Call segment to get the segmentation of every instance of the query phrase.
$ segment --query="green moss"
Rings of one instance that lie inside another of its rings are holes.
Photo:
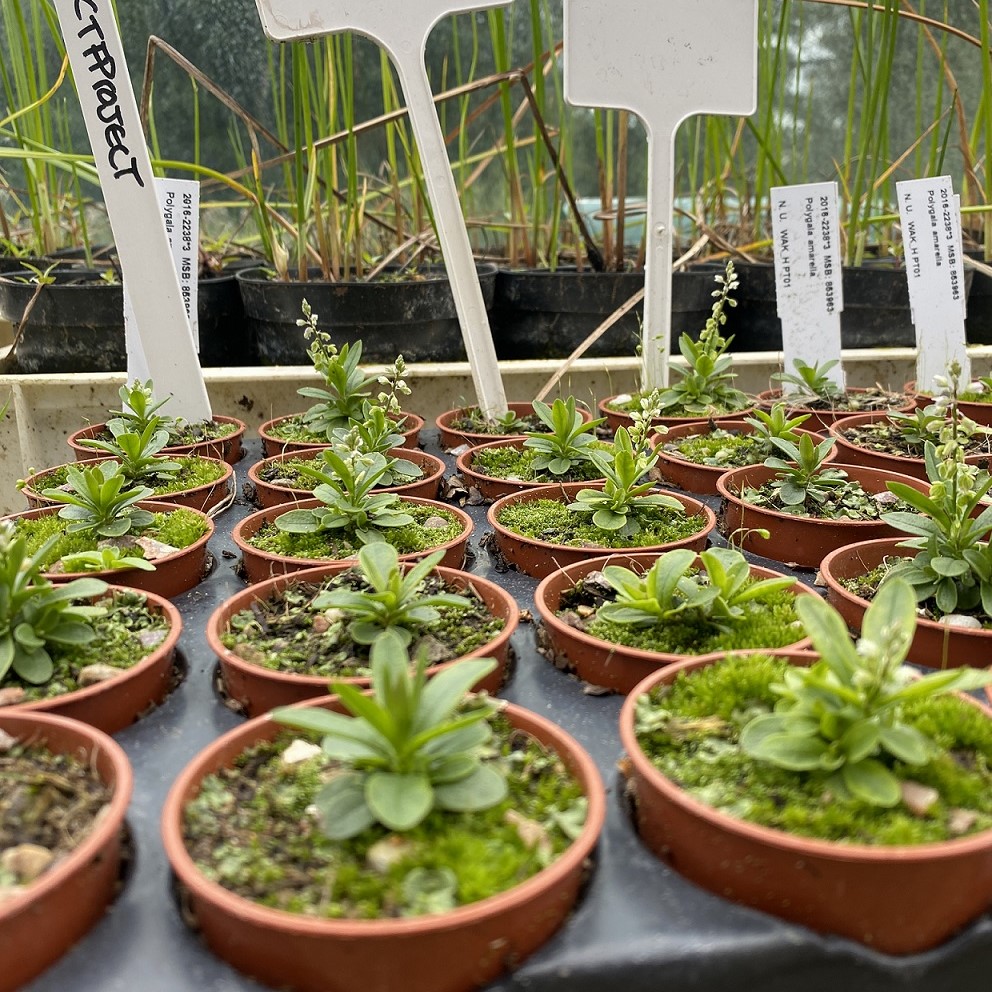
[[[318,917],[366,919],[418,915],[402,883],[414,868],[451,870],[457,879],[453,904],[464,905],[509,889],[535,874],[570,844],[563,823],[583,820],[584,799],[578,786],[555,756],[548,754],[536,742],[511,731],[502,719],[495,719],[500,758],[508,777],[509,797],[491,809],[473,813],[432,812],[415,830],[396,836],[379,825],[346,842],[333,842],[323,835],[308,810],[324,776],[321,758],[287,767],[278,758],[290,735],[245,751],[234,766],[206,779],[197,798],[185,810],[185,842],[201,871],[225,887],[264,905]],[[381,873],[368,867],[367,853],[373,845],[393,836],[404,845],[401,857]],[[526,845],[506,815],[512,810],[546,830],[547,847]]]
[[[313,559],[340,559],[356,556],[360,546],[353,533],[344,531],[310,534],[294,534],[281,531],[272,524],[266,524],[248,541],[252,546],[267,552],[291,557]],[[404,503],[404,509],[414,517],[414,523],[404,527],[383,529],[382,533],[385,540],[397,549],[400,554],[409,554],[436,548],[455,538],[461,533],[462,525],[455,515],[436,508]],[[451,521],[443,528],[425,527],[423,522],[438,515]]]
[[[577,514],[569,510],[564,502],[550,499],[539,499],[509,505],[499,514],[499,523],[508,529],[527,537],[561,545],[612,548],[626,548],[658,545],[685,539],[703,528],[705,522],[703,516],[689,516],[672,510],[659,510],[642,522],[642,530],[631,537],[621,537],[614,531],[607,531],[586,522]]]
[[[535,470],[534,463],[541,453],[529,448],[519,449],[509,446],[504,446],[485,450],[479,450],[474,453],[470,467],[476,472],[496,479],[544,482],[580,482],[601,478],[601,471],[590,461],[577,462],[567,473],[557,476],[547,471]],[[612,445],[605,442],[594,442],[593,447],[612,453]]]
[[[65,529],[70,522],[63,520],[55,513],[50,513],[34,519],[20,518],[16,521],[18,531],[27,537],[27,551],[33,555],[53,534],[60,537],[42,561],[42,568],[47,570],[66,555],[96,549],[101,539],[89,532],[65,533]],[[152,538],[162,543],[180,549],[190,546],[207,532],[208,524],[200,515],[186,508],[179,508],[170,512],[154,514],[154,522],[140,534]],[[129,553],[141,555],[141,548],[129,549]]]
[[[637,392],[621,402],[613,402],[608,405],[609,409],[628,414],[634,411],[640,410],[641,397],[648,394]],[[678,405],[664,409],[662,416],[666,418],[673,417],[693,417],[699,419],[701,415],[696,411],[687,411]],[[710,413],[718,415],[741,412],[750,408],[751,403],[749,402],[741,406],[729,407],[721,404],[717,404],[710,408]]]
[[[768,446],[752,434],[727,431],[719,428],[707,433],[667,443],[662,447],[665,452],[700,465],[724,467],[729,468],[761,463],[772,452]]]
[[[911,779],[936,789],[942,798],[922,817],[903,807],[886,809],[829,793],[826,773],[794,773],[747,758],[736,745],[740,730],[756,712],[770,709],[777,699],[767,686],[779,680],[788,662],[760,655],[751,658],[733,657],[689,675],[681,674],[671,687],[655,691],[652,718],[638,722],[638,740],[647,757],[663,773],[700,800],[734,817],[818,839],[883,845],[929,843],[949,838],[948,820],[954,809],[966,809],[978,815],[970,833],[992,828],[992,722],[980,711],[952,695],[907,705],[902,713],[907,722],[932,735],[945,750],[941,757],[922,767],[909,767],[891,760],[892,771],[901,778]]]
[[[42,685],[32,685],[23,681],[12,671],[5,676],[3,685],[20,687],[26,692],[25,702],[53,698],[80,688],[78,681],[80,671],[88,665],[103,664],[120,669],[130,668],[150,654],[166,637],[169,627],[167,617],[146,607],[147,599],[138,592],[115,592],[96,603],[106,608],[107,614],[94,620],[92,625],[97,635],[88,645],[50,645],[50,651],[55,669],[52,679]]]
[[[721,650],[728,651],[752,648],[778,648],[795,642],[805,636],[795,610],[795,596],[788,590],[782,590],[774,596],[759,603],[744,604],[745,616],[733,624],[722,628],[704,620],[693,619],[690,611],[677,621],[650,626],[617,623],[595,618],[584,628],[590,635],[606,641],[638,649],[675,654],[699,655]]]
[[[209,460],[193,456],[173,456],[169,459],[180,463],[183,467],[174,475],[161,480],[154,479],[142,480],[139,484],[153,488],[153,498],[195,488],[215,482],[224,474],[225,468],[215,460]],[[59,466],[36,481],[32,488],[39,492],[49,488],[60,488],[66,484],[69,466]]]

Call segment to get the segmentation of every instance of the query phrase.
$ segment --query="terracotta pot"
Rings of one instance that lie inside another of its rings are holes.
[[[853,428],[861,428],[870,423],[888,421],[887,415],[866,414],[849,416],[837,420],[830,428],[830,433],[836,440],[836,446],[840,451],[840,456],[845,462],[907,475],[928,482],[924,457],[910,457],[871,450],[854,443],[846,437],[844,432]],[[967,455],[966,462],[987,469],[992,459],[990,454]]]
[[[700,494],[717,494],[716,481],[727,470],[722,467],[698,464],[682,457],[676,452],[665,450],[667,444],[710,433],[712,428],[709,422],[699,422],[669,428],[667,434],[654,436],[651,441],[658,456],[658,463],[652,474],[658,476],[660,480],[676,486],[684,491]],[[743,420],[727,420],[717,422],[720,429],[748,435],[754,433],[754,426]],[[810,434],[815,443],[823,439],[817,433],[797,427],[796,433],[800,435]],[[831,450],[826,459],[828,462],[836,460],[836,450]]]
[[[686,877],[720,896],[830,934],[839,934],[889,954],[913,954],[935,947],[987,909],[992,888],[992,831],[948,842],[910,846],[874,846],[852,843],[835,843],[800,837],[726,816],[688,795],[651,765],[637,744],[634,732],[634,709],[638,698],[659,683],[671,683],[679,673],[716,663],[712,657],[679,663],[647,677],[626,699],[620,717],[620,738],[630,759],[630,785],[634,790],[638,831],[648,848]]]
[[[157,501],[207,512],[230,495],[234,485],[234,474],[232,465],[219,459],[210,458],[205,460],[215,464],[222,474],[212,482],[200,486],[152,497]],[[45,506],[60,505],[59,501],[43,495],[42,490],[48,487],[44,477],[66,466],[61,465],[29,476],[25,481],[22,491],[30,508],[37,508]],[[93,467],[110,459],[103,458],[92,458],[84,460],[78,460],[72,464],[84,467]]]
[[[395,493],[429,499],[437,499],[446,467],[440,458],[417,449],[395,448],[387,452],[390,457],[405,458],[419,466],[423,474],[420,478],[405,484],[375,489],[379,493]],[[301,457],[301,452],[290,451],[262,460],[249,468],[248,477],[255,488],[258,503],[263,508],[313,499],[313,490],[289,488],[264,481],[261,476],[268,466]]]
[[[129,726],[164,700],[174,686],[173,671],[176,645],[182,630],[182,621],[179,611],[168,599],[146,592],[148,610],[168,617],[169,629],[163,642],[136,663],[112,679],[52,698],[0,708],[0,713],[48,713],[81,721],[107,734],[113,734]],[[111,586],[108,591],[130,591],[120,586]]]
[[[753,404],[745,408],[721,414],[690,416],[662,416],[654,418],[651,422],[653,426],[664,426],[670,428],[691,424],[705,423],[712,420],[718,423],[728,420],[740,419],[746,416],[753,408]],[[629,430],[633,425],[633,418],[628,414],[618,410],[611,409],[610,404],[617,400],[618,396],[611,396],[601,401],[598,405],[599,416],[605,417],[609,428],[615,432],[619,427],[623,426]]]
[[[860,631],[863,615],[870,602],[851,593],[840,584],[840,580],[858,577],[874,570],[886,557],[911,558],[917,553],[916,549],[898,546],[908,535],[898,538],[874,540],[842,547],[826,556],[819,568],[828,589],[827,599],[841,614],[853,630]],[[964,665],[986,665],[992,657],[992,631],[954,627],[919,616],[908,660],[916,664],[932,668],[958,667]]]
[[[251,587],[226,600],[211,615],[206,628],[207,641],[219,660],[223,682],[228,696],[240,704],[247,716],[255,716],[280,706],[288,705],[327,694],[329,690],[329,678],[271,670],[245,660],[222,644],[221,635],[226,632],[231,618],[240,611],[250,609],[253,603],[273,598],[288,586],[308,582],[319,582],[340,570],[334,566],[322,566],[318,568],[278,576]],[[519,624],[519,609],[514,598],[494,583],[480,577],[449,568],[438,568],[438,572],[446,581],[462,590],[474,590],[482,599],[490,613],[504,620],[504,627],[498,636],[464,657],[492,657],[500,666],[475,687],[495,694],[506,679],[510,636]],[[369,678],[355,676],[337,680],[368,689]],[[432,675],[452,664],[457,658],[431,668]]]
[[[274,418],[261,424],[258,429],[258,433],[262,440],[264,453],[266,457],[292,452],[297,453],[317,450],[330,446],[325,442],[310,442],[285,441],[271,432],[282,423],[300,414],[294,414]],[[403,434],[404,438],[403,448],[417,448],[419,441],[419,434],[425,423],[424,419],[415,414],[404,412],[398,416],[405,417]]]
[[[808,429],[827,432],[831,424],[842,418],[850,416],[860,412],[842,408],[824,409],[813,409],[806,406],[787,406],[787,416],[792,417],[809,413],[810,419],[803,425]],[[782,398],[782,389],[769,389],[758,394],[757,399],[762,407],[769,409]],[[915,400],[902,394],[892,394],[893,400],[891,408],[904,413],[911,412],[915,406]],[[845,392],[862,394],[874,391],[866,387],[849,387]],[[886,414],[886,409],[874,412]]]
[[[716,486],[723,499],[721,514],[721,532],[743,550],[797,566],[811,568],[817,567],[827,553],[841,546],[863,540],[894,536],[898,531],[882,521],[832,520],[793,515],[747,503],[738,495],[745,486],[758,487],[774,478],[778,471],[764,466],[753,466],[730,471],[720,477]],[[919,480],[900,474],[846,464],[832,464],[832,468],[844,470],[851,481],[857,482],[869,493],[886,493],[886,481],[900,481],[925,493],[929,488]],[[770,537],[766,539],[753,532],[761,527],[770,531]]]
[[[713,510],[698,501],[674,492],[667,493],[683,505],[688,515],[701,517],[699,530],[685,539],[663,545],[638,547],[623,550],[600,547],[580,547],[555,544],[525,537],[509,530],[498,522],[499,514],[508,506],[537,499],[556,499],[571,503],[581,489],[602,487],[595,484],[569,483],[527,490],[506,496],[493,503],[487,514],[488,523],[493,528],[496,545],[502,555],[522,572],[536,578],[543,578],[558,569],[606,554],[645,553],[666,551],[676,548],[689,548],[697,551],[705,549],[708,536],[715,527],[716,522]]]
[[[686,655],[642,650],[603,640],[580,630],[564,622],[557,616],[563,595],[571,590],[584,577],[609,565],[620,565],[641,574],[647,571],[659,557],[655,554],[617,554],[580,562],[549,574],[538,585],[534,599],[550,649],[554,653],[556,666],[573,672],[585,682],[617,692],[628,693],[645,677],[663,667],[685,659]],[[794,643],[777,649],[767,649],[770,654],[788,653],[809,647],[809,639],[804,637]],[[779,577],[782,573],[751,565],[751,576],[755,579]],[[795,589],[796,595],[816,595],[809,588],[797,582]]]
[[[485,500],[494,501],[506,495],[532,489],[560,487],[560,482],[543,482],[510,480],[487,475],[473,467],[477,452],[491,450],[504,447],[512,447],[523,451],[525,438],[519,436],[500,439],[477,445],[459,455],[456,461],[456,469],[468,485],[477,488]],[[593,486],[605,480],[598,478],[582,484],[586,486]]]
[[[191,545],[155,560],[155,571],[147,571],[133,568],[73,573],[45,573],[45,577],[56,583],[66,582],[81,577],[93,577],[131,588],[153,593],[166,599],[170,599],[196,586],[206,574],[208,564],[207,545],[215,530],[214,522],[204,514],[191,510],[201,516],[206,523],[207,529],[201,537]],[[42,516],[56,514],[59,508],[54,505],[13,514],[1,519],[36,519]],[[151,512],[169,513],[177,509],[176,505],[155,501],[142,501],[136,505]]]
[[[307,992],[466,992],[485,984],[538,948],[561,926],[573,906],[605,816],[605,791],[596,767],[579,745],[556,725],[521,708],[507,704],[505,714],[516,725],[559,754],[588,797],[587,820],[577,840],[548,867],[509,891],[443,914],[384,920],[332,920],[304,917],[250,903],[204,877],[192,861],[182,841],[182,808],[197,794],[203,777],[231,764],[240,753],[260,740],[271,740],[281,728],[262,716],[220,738],[206,749],[180,774],[165,803],[162,831],[166,851],[206,942],[217,955],[265,984]]]
[[[470,407],[459,407],[440,414],[435,421],[439,434],[439,442],[441,447],[447,451],[464,445],[475,446],[502,439],[522,436],[518,434],[493,434],[456,430],[452,425],[455,421],[464,416]],[[509,402],[507,408],[520,418],[533,415],[533,402]],[[593,417],[586,409],[579,407],[578,410],[584,422],[590,421]]]
[[[0,903],[0,961],[5,962],[0,974],[0,992],[14,992],[56,961],[97,922],[116,894],[121,857],[122,828],[134,781],[129,763],[122,749],[110,737],[84,724],[49,714],[15,712],[0,710],[0,730],[18,739],[44,743],[51,752],[72,754],[96,768],[101,780],[113,790],[105,814],[66,858],[52,867],[17,896]]]
[[[236,525],[231,536],[242,553],[245,578],[251,583],[257,583],[275,576],[313,568],[319,565],[327,565],[330,571],[348,569],[356,563],[356,557],[335,560],[294,558],[272,554],[252,547],[248,540],[265,524],[270,523],[290,509],[285,504],[261,510],[245,518]],[[403,496],[402,502],[437,508],[438,512],[452,514],[462,523],[463,529],[457,537],[445,543],[424,551],[400,556],[400,561],[416,561],[442,547],[446,553],[440,564],[452,568],[460,568],[464,561],[468,540],[474,525],[467,513],[455,507],[430,500]],[[292,509],[309,509],[320,505],[319,500],[313,499],[296,504]]]
[[[217,415],[212,418],[215,424],[233,424],[237,427],[232,433],[215,440],[206,440],[192,444],[164,448],[161,453],[169,455],[194,454],[204,457],[217,458],[234,465],[244,455],[242,443],[248,425],[236,418]],[[98,437],[106,428],[106,423],[100,423],[79,430],[71,434],[67,440],[78,461],[92,459],[93,450],[78,443],[80,440]]]

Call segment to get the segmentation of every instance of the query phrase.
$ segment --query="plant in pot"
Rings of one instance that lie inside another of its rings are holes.
[[[179,613],[167,600],[120,587],[111,587],[97,578],[84,577],[56,586],[42,575],[42,562],[57,538],[53,537],[32,554],[25,539],[9,521],[0,523],[0,708],[22,711],[43,711],[79,719],[111,734],[125,727],[164,698],[174,684],[173,665],[176,644],[182,628]]]
[[[369,652],[375,637],[385,629],[396,630],[414,651],[423,650],[431,661],[430,675],[462,656],[492,656],[500,666],[477,688],[496,691],[505,679],[510,635],[517,625],[519,611],[513,598],[492,582],[452,570],[436,568],[444,552],[436,552],[417,563],[401,565],[396,550],[383,540],[361,547],[356,566],[346,571],[313,570],[275,578],[246,590],[219,606],[208,623],[206,638],[219,657],[224,692],[250,715],[326,693],[328,678],[367,688],[370,672]]]
[[[805,432],[800,426],[809,419],[807,413],[790,417],[784,405],[779,403],[768,410],[756,409],[743,420],[708,421],[668,428],[666,433],[653,439],[659,463],[654,471],[657,477],[686,491],[700,493],[716,493],[716,480],[729,469],[759,464],[776,452],[772,438],[779,437],[796,444]]]
[[[140,434],[129,429],[125,421],[117,419],[107,423],[112,436],[109,441],[98,438],[80,440],[80,444],[102,454],[105,459],[119,465],[127,486],[147,486],[151,491],[151,498],[194,508],[206,512],[231,497],[233,485],[233,466],[221,460],[193,454],[168,456],[161,453],[169,444],[169,433],[152,418]],[[31,508],[58,501],[43,494],[43,490],[56,490],[66,485],[72,463],[35,473],[18,483]],[[81,463],[91,467],[99,462],[94,460]]]
[[[55,537],[39,560],[45,574],[59,582],[85,571],[170,598],[199,583],[207,566],[207,543],[215,528],[210,518],[196,509],[149,501],[149,487],[127,487],[119,465],[107,460],[91,467],[76,465],[67,468],[67,482],[63,488],[46,490],[41,494],[59,503],[6,517],[26,539],[30,554]]]
[[[796,606],[819,655],[784,659],[754,653],[680,663],[644,680],[627,701],[621,716],[621,737],[628,755],[639,832],[647,845],[695,882],[721,895],[824,932],[842,935],[889,954],[914,954],[936,946],[987,909],[992,875],[992,713],[967,696],[946,694],[987,684],[990,674],[962,668],[917,678],[903,665],[915,627],[915,596],[907,583],[897,580],[886,584],[866,614],[860,641],[851,643],[842,617],[818,596],[803,597]]]
[[[160,450],[166,455],[191,454],[222,459],[233,464],[243,456],[242,439],[247,428],[244,422],[232,417],[216,416],[208,423],[191,423],[181,418],[172,418],[159,413],[169,398],[155,402],[152,381],[135,381],[120,388],[121,409],[110,411],[112,421],[84,428],[71,434],[67,441],[79,460],[92,458],[92,449],[82,442],[93,439],[111,441],[120,433],[135,433],[141,436],[150,425],[154,425],[152,433],[160,429],[168,431],[168,444]]]
[[[631,412],[643,407],[645,401],[658,410],[653,423],[668,426],[676,426],[687,422],[740,415],[753,405],[747,395],[733,386],[732,356],[727,353],[734,337],[724,338],[720,331],[727,319],[726,308],[736,305],[731,293],[737,285],[732,261],[728,261],[724,275],[717,274],[714,278],[720,287],[712,293],[715,298],[710,316],[697,341],[685,332],[679,338],[679,348],[687,367],[672,365],[670,370],[680,380],[672,385],[654,390],[650,397],[639,394],[614,396],[600,402],[599,407],[611,429],[631,424]]]
[[[261,717],[216,742],[181,774],[166,803],[162,826],[167,853],[209,946],[224,959],[264,982],[310,992],[325,988],[330,973],[341,989],[404,988],[419,992],[455,992],[483,985],[542,944],[562,923],[576,898],[584,863],[595,845],[606,809],[601,781],[590,759],[557,726],[522,709],[465,693],[494,667],[492,661],[467,658],[428,680],[423,656],[412,665],[400,638],[384,633],[372,644],[372,697],[340,682],[332,687],[350,716],[312,705],[275,711],[279,724]],[[253,853],[251,859],[274,883],[271,888],[244,887],[244,872],[223,866],[230,844]],[[309,740],[293,742],[280,724],[298,728]]]
[[[927,441],[925,458],[930,484],[927,492],[892,481],[888,487],[914,512],[894,511],[884,514],[885,521],[909,538],[876,541],[841,549],[826,558],[821,567],[830,600],[856,630],[869,603],[881,586],[898,577],[911,584],[917,599],[918,623],[909,656],[914,663],[939,667],[958,666],[984,656],[992,636],[992,557],[989,547],[992,513],[986,498],[992,486],[992,475],[965,460],[964,436],[952,393],[948,400],[952,413],[943,423],[939,447]]]
[[[758,400],[765,405],[781,402],[785,403],[791,417],[804,412],[810,415],[810,425],[813,429],[825,431],[838,419],[857,413],[886,412],[896,407],[908,412],[914,402],[903,394],[893,393],[880,387],[849,387],[842,390],[827,373],[838,364],[837,360],[810,365],[801,359],[794,359],[795,373],[783,372],[774,373],[771,378],[783,384],[781,388],[771,389],[758,395]]]
[[[0,903],[0,957],[5,962],[0,987],[6,992],[21,988],[59,958],[98,921],[119,890],[124,836],[124,818],[131,798],[133,779],[127,756],[114,740],[91,726],[51,714],[10,710],[0,709],[0,773],[4,800],[0,807],[0,881],[4,896]],[[52,787],[38,787],[38,781],[58,781],[58,801],[52,801]]]
[[[845,461],[902,473],[927,481],[928,477],[924,454],[927,443],[940,444],[951,400],[906,412],[893,411],[883,416],[852,416],[836,421],[829,429],[835,438]],[[954,412],[957,438],[966,459],[973,464],[987,466],[992,458],[992,428],[979,425],[965,415],[957,400],[955,384]]]
[[[750,648],[801,648],[807,643],[795,610],[796,597],[810,592],[790,577],[750,565],[739,551],[715,547],[698,553],[682,548],[656,556],[636,555],[593,559],[559,570],[543,579],[535,594],[535,604],[543,622],[538,638],[544,653],[559,667],[577,674],[584,682],[626,693],[655,669],[690,656]]]
[[[636,415],[633,430],[618,429],[611,454],[594,450],[591,455],[605,482],[593,488],[582,483],[566,483],[511,494],[496,501],[488,510],[488,521],[494,532],[490,546],[524,573],[540,578],[561,567],[606,551],[620,549],[646,551],[682,547],[701,550],[716,522],[711,509],[688,497],[654,491],[654,483],[647,477],[657,460],[646,439],[652,415],[650,409]]]
[[[413,448],[403,448],[406,439],[394,421],[389,418],[383,408],[365,402],[359,419],[350,421],[349,426],[333,428],[331,443],[349,450],[364,453],[379,453],[390,459],[388,468],[375,486],[379,490],[432,499],[437,497],[446,466],[440,458]],[[323,448],[308,452],[291,450],[265,459],[249,469],[248,476],[255,490],[256,502],[263,507],[312,498],[315,486],[324,480],[329,467],[323,456]]]
[[[459,473],[466,484],[475,487],[485,499],[493,500],[510,493],[538,486],[569,482],[592,481],[602,478],[600,465],[592,458],[593,451],[609,454],[611,444],[597,440],[595,429],[604,422],[602,418],[590,421],[576,409],[574,398],[556,399],[551,406],[534,400],[533,409],[544,431],[526,431],[523,437],[497,440],[471,448],[458,457],[456,464]]]
[[[770,456],[763,465],[731,470],[718,478],[717,487],[722,498],[721,530],[744,550],[804,567],[816,567],[827,552],[851,542],[891,535],[892,527],[882,519],[883,510],[895,508],[897,498],[887,490],[886,482],[895,478],[922,488],[922,483],[890,472],[850,465],[825,464],[835,440],[829,437],[816,444],[810,435],[803,436],[798,445],[780,438],[773,442],[784,457]]]
[[[330,561],[347,569],[363,545],[384,539],[393,545],[405,560],[415,560],[437,548],[445,549],[444,563],[457,568],[462,563],[473,522],[464,512],[434,501],[375,491],[378,482],[390,469],[391,459],[378,452],[359,453],[343,448],[328,448],[322,453],[329,472],[304,471],[321,479],[313,494],[315,498],[288,510],[283,506],[270,507],[248,516],[235,527],[232,536],[241,551],[245,576],[252,582]]]
[[[275,418],[259,426],[259,434],[263,441],[266,455],[271,456],[292,450],[306,450],[334,443],[336,431],[350,428],[354,422],[364,422],[371,407],[378,407],[404,431],[403,447],[415,447],[423,419],[401,411],[398,396],[411,394],[403,377],[406,369],[402,355],[398,355],[385,373],[366,373],[361,369],[362,345],[361,340],[338,347],[327,333],[319,329],[318,316],[304,299],[302,306],[303,317],[298,320],[310,345],[307,352],[317,373],[324,381],[324,387],[300,387],[298,394],[317,400],[305,413]],[[384,387],[373,402],[370,398],[377,385]]]

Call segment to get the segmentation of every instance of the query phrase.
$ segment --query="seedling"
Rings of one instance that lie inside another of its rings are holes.
[[[595,440],[595,428],[605,421],[605,417],[585,423],[576,408],[574,397],[569,396],[566,401],[558,398],[551,407],[536,399],[533,404],[534,412],[548,429],[547,433],[527,432],[524,447],[535,450],[539,453],[533,464],[535,472],[547,471],[553,475],[561,476],[566,474],[581,462],[590,462]]]
[[[153,490],[147,487],[124,488],[127,481],[118,464],[108,461],[92,467],[81,469],[74,467],[68,468],[66,488],[45,489],[42,494],[64,504],[58,512],[59,517],[70,522],[65,532],[73,533],[90,531],[102,537],[119,537],[131,531],[139,531],[149,526],[155,518],[152,513],[135,505],[153,495]]]

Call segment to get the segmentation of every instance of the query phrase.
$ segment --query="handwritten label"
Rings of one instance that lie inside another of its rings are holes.
[[[836,360],[838,364],[826,374],[841,388],[845,387],[841,364],[841,337],[840,314],[843,309],[842,275],[836,182],[771,188],[771,197],[777,301],[777,311],[782,323],[785,368],[791,371],[797,358],[811,365]]]
[[[917,381],[923,389],[932,388],[934,375],[944,375],[950,362],[956,360],[961,364],[964,377],[970,377],[970,368],[965,346],[964,320],[966,311],[966,300],[961,239],[960,200],[954,193],[951,177],[942,176],[896,183],[910,301],[917,342]]]
[[[159,397],[173,396],[167,412],[193,420],[209,419],[211,413],[164,222],[111,0],[53,0],[65,43],[113,234],[125,285],[130,291],[134,348],[141,353],[140,373],[129,365],[129,373],[152,377]]]

